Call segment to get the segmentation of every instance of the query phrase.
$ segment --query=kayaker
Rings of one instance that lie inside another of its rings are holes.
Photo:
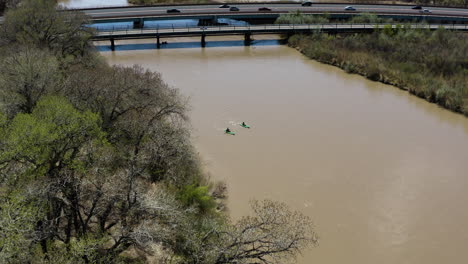
[[[242,126],[246,126],[245,122],[242,122]]]
[[[228,127],[225,131],[226,133],[230,133],[231,131]]]

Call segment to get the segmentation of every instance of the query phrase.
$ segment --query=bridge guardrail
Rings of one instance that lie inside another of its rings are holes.
[[[406,24],[384,23],[361,24],[349,23],[321,23],[319,24],[275,24],[253,25],[247,25],[243,26],[235,25],[203,26],[189,26],[173,25],[151,27],[147,27],[139,29],[135,29],[128,27],[115,27],[102,30],[96,29],[97,36],[104,36],[138,34],[153,33],[157,34],[162,33],[203,32],[208,33],[226,31],[246,31],[291,30],[314,30],[349,29],[368,29],[377,28],[382,29],[390,24],[392,28],[409,26],[414,29],[435,29],[442,27],[455,30],[455,29],[468,31],[468,24]]]

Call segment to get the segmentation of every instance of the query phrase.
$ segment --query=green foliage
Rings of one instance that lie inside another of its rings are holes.
[[[183,187],[178,194],[178,198],[182,203],[184,205],[188,207],[194,206],[202,213],[206,213],[214,210],[216,206],[216,203],[213,198],[209,193],[209,188],[206,186],[186,185],[188,186]]]
[[[30,246],[34,238],[33,232],[37,221],[43,216],[45,209],[43,204],[36,200],[28,199],[26,195],[15,190],[14,192],[0,196],[0,263],[25,263],[31,255]]]
[[[211,185],[203,173],[196,153],[191,144],[186,112],[187,100],[162,80],[160,74],[138,67],[111,67],[89,49],[91,32],[83,26],[87,19],[81,13],[57,11],[53,0],[25,0],[19,7],[8,11],[0,39],[0,195],[0,263],[147,263],[146,257],[150,255],[159,263],[232,263],[239,263],[247,259],[256,261],[295,256],[311,240],[303,234],[312,227],[301,217],[290,217],[280,225],[269,222],[270,229],[256,229],[254,241],[275,246],[278,252],[261,250],[252,256],[250,233],[240,230],[243,225],[233,226],[222,212],[215,211],[217,204],[213,196],[220,198],[223,194],[221,187],[211,195],[207,186]],[[283,207],[269,203],[260,214],[262,219],[274,220],[276,216],[264,217],[270,212],[285,211]],[[237,236],[246,246],[239,247],[235,242]]]
[[[80,147],[89,141],[94,140],[102,140],[104,134],[101,131],[99,126],[100,122],[98,115],[88,112],[81,113],[72,106],[66,99],[59,97],[44,97],[38,102],[36,107],[31,114],[19,114],[14,117],[5,132],[2,142],[3,147],[0,156],[0,160],[4,161],[15,160],[24,164],[30,164],[24,168],[27,171],[25,175],[31,175],[35,177],[41,176],[45,173],[51,172],[53,168],[67,166],[76,167],[80,165],[76,163],[76,156]]]
[[[385,35],[392,37],[393,36],[397,33],[393,27],[391,26],[393,25],[385,25],[382,31]]]
[[[287,14],[281,14],[274,23],[278,24],[312,24],[329,23],[329,20],[328,15],[311,15],[303,14],[298,10],[296,11],[292,11]]]

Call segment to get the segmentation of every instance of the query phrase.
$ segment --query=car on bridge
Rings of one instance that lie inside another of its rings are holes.
[[[170,13],[180,13],[181,11],[177,9],[169,9],[165,12]]]
[[[356,8],[355,8],[351,6],[346,6],[344,9],[344,10],[349,11],[356,11]]]
[[[258,11],[271,11],[271,9],[266,7],[262,7],[258,8]]]
[[[305,2],[304,2],[300,5],[303,6],[312,6],[312,2],[311,1],[307,1]]]
[[[230,9],[228,10],[233,11],[239,11],[239,8],[235,7],[230,7]]]
[[[418,11],[421,13],[433,13],[428,9],[424,9],[422,10]]]
[[[412,8],[412,9],[417,10],[421,10],[422,8],[422,6],[421,5],[417,5],[413,7]]]
[[[224,5],[219,6],[219,8],[229,8],[231,7],[227,4],[222,4]]]

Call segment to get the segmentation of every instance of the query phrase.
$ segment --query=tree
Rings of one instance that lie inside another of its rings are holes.
[[[108,140],[119,148],[136,175],[148,177],[154,182],[164,180],[170,180],[173,184],[183,185],[195,183],[200,176],[198,172],[198,161],[191,146],[186,121],[187,100],[179,94],[178,90],[167,85],[161,78],[160,74],[148,71],[138,66],[128,67],[113,66],[90,70],[83,69],[76,71],[71,75],[63,92],[76,107],[99,113],[103,120],[103,128],[108,134]]]
[[[61,57],[73,56],[74,57],[83,56],[90,46],[89,41],[92,35],[91,29],[83,25],[87,23],[87,19],[82,13],[69,11],[56,11],[56,2],[51,0],[25,0],[18,8],[8,10],[5,14],[5,19],[3,27],[3,37],[7,42],[49,49]]]
[[[5,9],[10,8],[15,8],[20,2],[20,0],[0,0],[0,15]]]
[[[170,239],[174,220],[183,218],[184,212],[191,209],[182,208],[172,193],[166,192],[162,186],[157,188],[151,185],[148,177],[144,177],[132,159],[123,160],[119,149],[105,141],[105,135],[100,127],[101,122],[98,115],[90,112],[76,110],[64,97],[43,97],[38,102],[32,112],[18,114],[10,121],[1,118],[0,127],[3,133],[0,137],[0,172],[3,182],[2,187],[8,190],[29,190],[27,198],[34,197],[45,204],[44,217],[35,221],[34,228],[35,238],[33,242],[41,247],[41,255],[45,258],[57,257],[56,252],[60,252],[64,246],[77,249],[70,258],[79,258],[91,262],[96,261],[113,262],[123,252],[132,246],[146,252],[155,244]],[[6,204],[0,204],[0,211],[7,209]]]
[[[6,194],[0,195],[0,263],[25,263],[31,256],[32,250],[29,248],[36,238],[34,231],[35,223],[43,216],[44,208],[42,203],[36,199],[31,199],[25,194],[17,191]]]
[[[48,52],[32,48],[26,48],[19,51],[12,51],[12,55],[8,56],[0,62],[0,100],[6,108],[6,112],[13,117],[17,112],[27,113],[31,113],[37,102],[42,96],[52,93],[57,93],[62,79],[62,74],[59,68],[59,63],[55,57]]]
[[[297,254],[309,245],[318,245],[318,240],[309,218],[296,211],[292,211],[283,203],[266,200],[264,201],[252,201],[253,216],[246,216],[233,225],[220,218],[204,219],[188,225],[182,232],[190,234],[178,241],[179,245],[175,247],[177,253],[186,255],[187,259],[185,263],[204,263],[221,264],[225,263],[248,264],[261,263],[265,264],[276,263],[285,263],[294,259]]]
[[[187,100],[162,80],[160,74],[144,70],[140,67],[108,67],[89,48],[90,30],[82,25],[86,20],[81,14],[65,11],[56,11],[51,0],[26,0],[20,7],[7,12],[1,40],[11,46],[0,50],[0,56],[6,54],[0,64],[0,104],[7,113],[0,112],[0,262],[21,263],[142,263],[145,257],[161,251],[170,252],[183,263],[249,263],[246,261],[285,259],[292,256],[310,242],[317,243],[307,232],[309,227],[298,228],[297,224],[310,224],[297,213],[287,211],[284,206],[268,202],[255,204],[256,214],[232,226],[224,214],[215,210],[216,201],[202,172],[198,158],[190,142],[190,132],[187,120]],[[255,248],[265,240],[261,237],[266,235],[269,244]],[[144,257],[128,256],[131,249]]]

